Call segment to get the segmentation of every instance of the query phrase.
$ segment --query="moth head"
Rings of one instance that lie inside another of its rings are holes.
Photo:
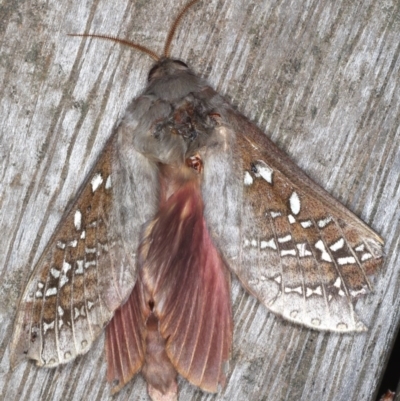
[[[181,72],[185,72],[189,70],[189,67],[183,61],[167,58],[162,58],[157,63],[153,65],[148,75],[148,81],[151,82],[156,79],[166,76],[179,74]]]

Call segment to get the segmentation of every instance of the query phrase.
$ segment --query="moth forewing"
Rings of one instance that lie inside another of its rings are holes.
[[[214,240],[245,287],[273,312],[289,320],[315,329],[345,332],[365,330],[365,325],[355,316],[352,300],[370,291],[371,287],[367,276],[373,274],[382,264],[382,239],[362,221],[311,180],[255,126],[244,117],[229,107],[215,110],[220,116],[218,130],[223,131],[226,140],[218,158],[210,151],[210,157],[204,156],[205,171],[203,189],[206,218]]]
[[[122,174],[118,163],[113,163],[119,153],[115,133],[107,143],[71,205],[65,214],[35,267],[20,301],[11,344],[11,364],[14,368],[25,355],[34,360],[41,366],[55,366],[69,361],[79,355],[87,352],[94,340],[99,336],[117,308],[126,300],[136,280],[136,264],[135,253],[126,243],[120,222],[124,215],[125,203],[121,200],[117,204],[114,199],[121,199],[121,191],[114,191],[114,185],[121,186],[120,179]],[[144,202],[140,209],[136,208],[131,214],[130,220],[138,219],[142,225],[149,213],[145,213],[145,209],[153,207],[151,202]],[[133,238],[132,242],[138,243],[139,231],[131,232]],[[129,183],[134,186],[134,180],[130,179]],[[138,190],[144,184],[138,183]],[[145,186],[151,187],[149,180]],[[141,192],[141,199],[146,197]]]

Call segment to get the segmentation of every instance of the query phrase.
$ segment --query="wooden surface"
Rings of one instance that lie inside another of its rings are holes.
[[[400,222],[400,59],[400,3],[394,0],[376,1],[218,0],[204,1],[187,16],[171,49],[174,57],[182,58],[258,125],[310,176],[369,224],[386,239],[386,263],[383,271],[375,280],[375,292],[357,303],[356,311],[369,328],[367,333],[352,335],[321,333],[292,325],[275,317],[242,290],[234,279],[232,286],[235,326],[233,347],[227,385],[218,395],[206,394],[180,380],[180,400],[373,400],[400,318]],[[160,52],[168,28],[183,0],[129,0],[31,1],[1,0],[0,5],[0,297],[0,400],[148,400],[144,383],[139,375],[117,395],[111,398],[105,378],[106,367],[102,336],[88,354],[65,366],[50,370],[37,368],[32,362],[24,362],[12,373],[9,368],[9,342],[18,299],[31,271],[63,213],[128,103],[144,86],[152,61],[147,56],[108,42],[67,37],[66,33],[88,31],[128,37]]]

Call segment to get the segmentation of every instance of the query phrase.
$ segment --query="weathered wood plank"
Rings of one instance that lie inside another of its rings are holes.
[[[173,45],[173,55],[185,60],[252,119],[314,179],[379,232],[386,240],[387,258],[384,271],[375,282],[375,293],[357,302],[357,312],[370,329],[367,333],[353,336],[321,333],[294,326],[270,314],[234,282],[232,289],[235,325],[234,342],[227,386],[219,395],[206,395],[181,380],[181,400],[372,400],[382,374],[382,368],[400,320],[400,260],[400,89],[399,58],[400,4],[394,0],[357,2],[351,1],[210,0],[206,1],[186,18]],[[13,373],[9,369],[9,343],[18,297],[34,264],[50,237],[68,202],[73,196],[131,98],[137,95],[145,83],[151,60],[145,56],[111,43],[66,37],[66,33],[87,31],[100,32],[131,38],[159,51],[170,23],[183,0],[120,1],[116,3],[103,0],[21,2],[13,0],[3,0],[0,6],[0,113],[1,117],[0,142],[0,294],[0,400],[106,400],[111,398],[105,378],[106,365],[102,337],[89,353],[68,365],[50,370],[38,368],[31,363],[23,363]],[[116,399],[148,400],[143,380],[139,377],[123,389]]]

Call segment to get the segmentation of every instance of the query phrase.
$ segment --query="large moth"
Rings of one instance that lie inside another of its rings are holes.
[[[228,360],[232,336],[232,317],[229,288],[229,271],[235,274],[246,289],[270,310],[288,320],[314,329],[346,332],[366,330],[353,311],[352,301],[371,289],[368,279],[382,264],[382,239],[360,220],[311,181],[261,132],[182,62],[169,58],[169,47],[177,22],[171,30],[163,57],[145,50],[158,61],[150,71],[148,85],[140,97],[134,100],[111,137],[35,268],[21,299],[13,335],[11,360],[14,367],[25,355],[41,366],[56,366],[86,352],[105,327],[109,379],[117,391],[139,371],[146,377],[151,398],[176,397],[176,372],[205,391],[215,392],[225,381],[224,363]],[[191,1],[179,15],[177,23],[188,8],[197,1]]]

